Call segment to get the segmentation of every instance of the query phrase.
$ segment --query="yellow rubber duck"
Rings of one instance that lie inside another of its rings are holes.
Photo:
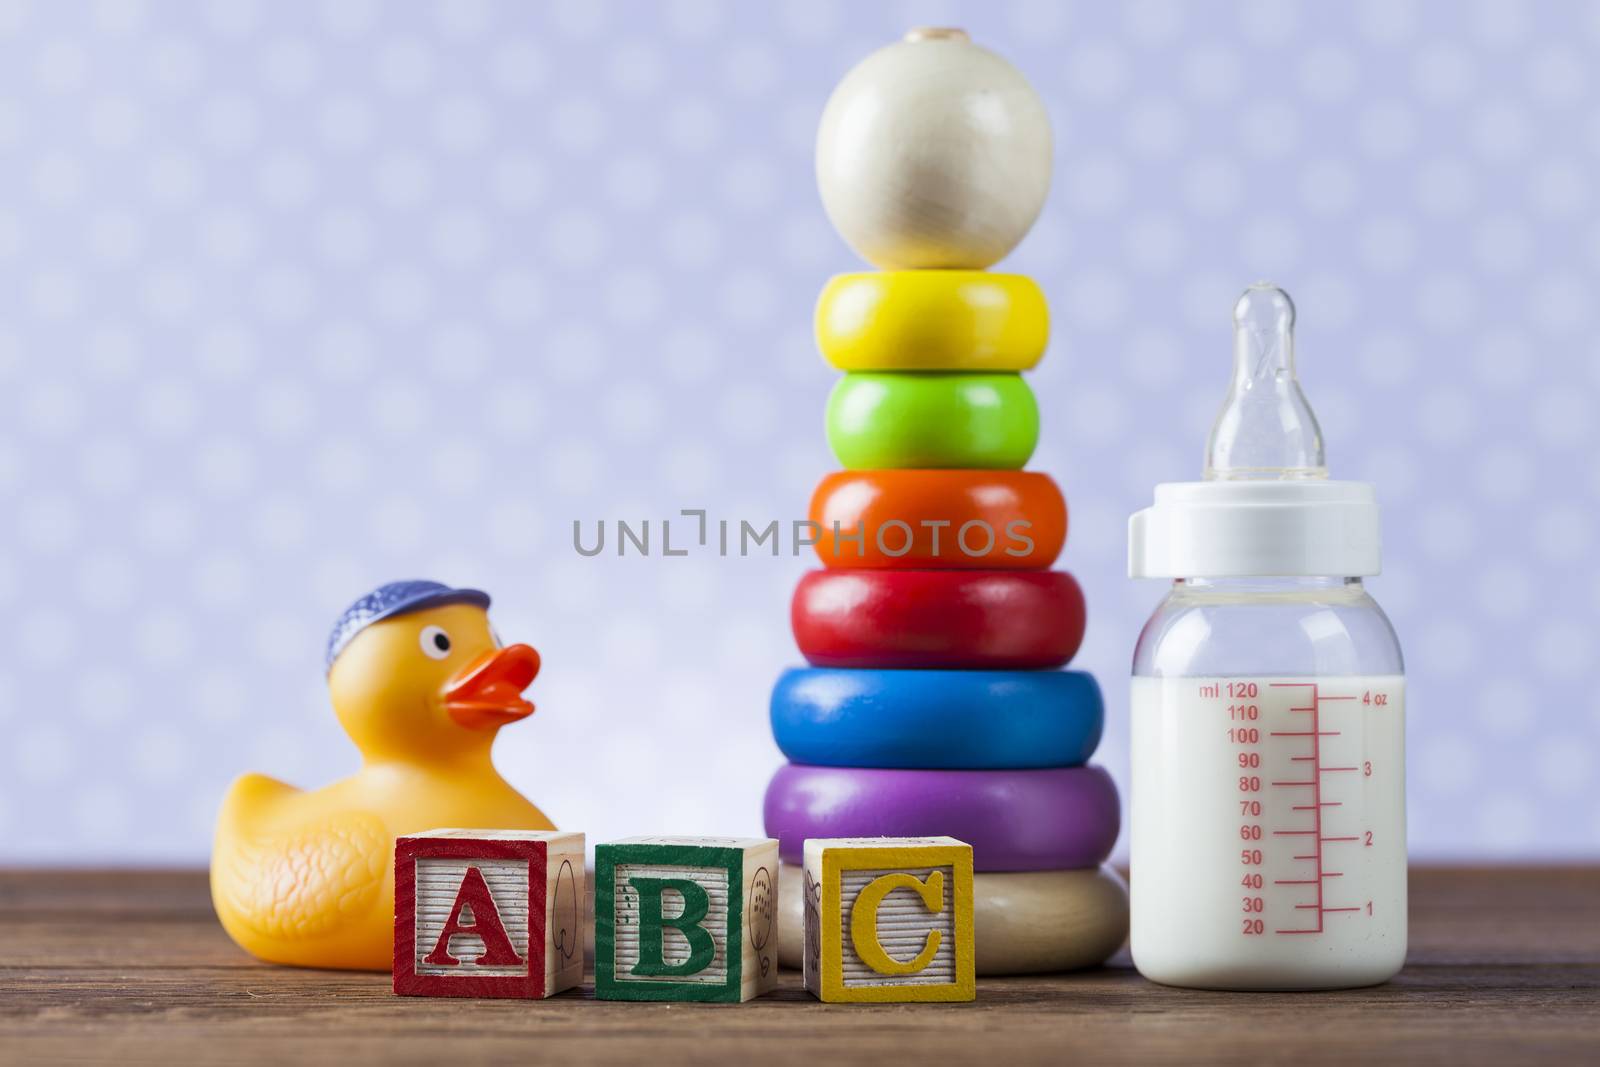
[[[392,963],[394,890],[393,854],[395,837],[445,826],[553,830],[550,820],[499,776],[491,762],[491,747],[500,727],[532,714],[533,705],[520,696],[539,671],[539,654],[527,644],[501,646],[488,621],[488,595],[425,580],[388,583],[350,605],[334,629],[327,647],[328,682],[335,713],[364,758],[358,774],[310,793],[265,776],[249,773],[233,783],[222,805],[212,855],[211,884],[214,906],[226,931],[240,946],[265,961],[302,966],[388,971]]]

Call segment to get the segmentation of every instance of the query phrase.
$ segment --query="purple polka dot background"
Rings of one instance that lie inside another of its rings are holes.
[[[504,774],[561,824],[603,841],[630,833],[754,833],[777,753],[765,710],[772,680],[798,657],[788,631],[788,597],[810,554],[661,557],[660,521],[692,507],[733,523],[801,519],[814,484],[836,466],[822,438],[822,407],[836,377],[812,348],[811,305],[829,274],[863,268],[829,227],[813,184],[812,139],[828,91],[853,63],[916,24],[960,24],[1023,70],[1047,102],[1056,130],[1056,179],[1039,224],[1001,268],[1036,276],[1055,313],[1051,350],[1032,376],[1045,428],[1032,464],[1063,486],[1073,519],[1063,562],[1086,588],[1091,625],[1077,661],[1106,687],[1109,727],[1099,758],[1127,786],[1127,669],[1139,629],[1163,588],[1125,579],[1125,523],[1159,481],[1195,478],[1230,366],[1230,305],[1245,283],[1271,277],[1298,301],[1300,374],[1325,432],[1333,476],[1376,481],[1384,510],[1385,574],[1371,583],[1407,651],[1411,852],[1422,859],[1600,856],[1600,700],[1586,684],[1597,658],[1597,313],[1600,6],[1509,2],[1187,3],[504,2],[0,2],[0,603],[7,617],[0,687],[0,862],[203,863],[223,788],[246,769],[315,787],[353,770],[357,757],[330,713],[320,657],[328,629],[348,602],[386,579],[426,577],[490,590],[498,632],[541,649],[533,719],[505,730],[496,755]],[[577,554],[571,524],[652,519],[652,555]]]

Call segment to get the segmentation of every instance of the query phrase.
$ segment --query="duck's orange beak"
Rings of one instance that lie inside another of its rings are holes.
[[[445,692],[445,708],[458,725],[471,729],[495,727],[524,718],[534,711],[534,705],[521,697],[521,693],[535,679],[540,667],[540,657],[535,649],[525,644],[514,644],[477,658],[452,680]]]

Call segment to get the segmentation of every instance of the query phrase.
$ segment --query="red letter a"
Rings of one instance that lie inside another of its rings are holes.
[[[460,962],[449,953],[449,941],[453,934],[477,934],[485,943],[485,952],[474,962],[484,966],[514,966],[524,962],[512,943],[502,923],[483,875],[477,867],[468,867],[447,921],[432,952],[423,959],[425,963],[438,966],[455,965]],[[472,924],[464,925],[461,921],[463,909],[468,907],[471,911]]]

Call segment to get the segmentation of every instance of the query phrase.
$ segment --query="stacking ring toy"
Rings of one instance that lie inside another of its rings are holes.
[[[1062,571],[842,570],[809,571],[798,583],[791,604],[791,624],[799,649],[812,666],[858,668],[962,668],[972,670],[1034,670],[1065,665],[1076,653],[1084,637],[1086,612],[1083,593],[1073,576]]]
[[[890,470],[837,471],[824,477],[811,498],[810,519],[818,528],[816,552],[826,567],[1036,569],[1051,566],[1062,549],[1067,533],[1067,506],[1051,477],[1039,472],[980,470]]]
[[[899,468],[966,468],[1019,469],[1027,462],[1038,440],[1039,418],[1035,397],[1018,374],[900,373],[849,373],[835,385],[827,406],[827,438],[842,466],[852,469]]]
[[[1058,972],[1098,965],[1112,955],[1123,944],[1128,932],[1128,890],[1116,871],[1103,867],[1090,870],[1052,871],[975,874],[973,884],[976,972],[980,977]],[[800,970],[804,948],[805,877],[802,868],[780,863],[778,938],[780,966]]]
[[[841,767],[936,769],[1005,769],[1077,766],[1086,762],[1101,739],[1104,703],[1094,677],[1084,672],[1027,671],[847,670],[800,668],[784,671],[774,688],[769,711],[778,748],[794,763]]]
[[[914,770],[841,768],[786,764],[772,778],[765,797],[766,834],[779,839],[782,860],[800,864],[807,838],[895,836],[916,837],[948,835],[973,845],[975,870],[1000,871],[1077,869],[1097,867],[1108,855],[1119,833],[1120,811],[1116,790],[1107,772],[1096,766],[1031,770]]]
[[[1040,287],[1028,276],[970,270],[905,270],[837,275],[826,283],[815,311],[815,334],[822,354],[836,368],[846,371],[1023,371],[1036,366],[1047,346],[1049,327],[1048,307]]]

